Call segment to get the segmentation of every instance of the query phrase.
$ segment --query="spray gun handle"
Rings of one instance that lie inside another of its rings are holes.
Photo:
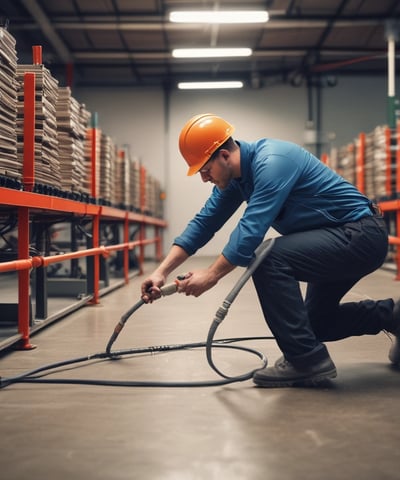
[[[176,293],[178,288],[179,282],[180,281],[176,280],[175,281],[169,284],[163,285],[165,286],[160,287],[160,291],[162,296],[167,296]]]
[[[167,296],[176,293],[178,289],[179,283],[179,281],[181,281],[189,278],[192,274],[192,272],[187,272],[189,273],[182,274],[177,276],[177,279],[173,282],[164,286],[160,287],[160,291],[162,296]]]

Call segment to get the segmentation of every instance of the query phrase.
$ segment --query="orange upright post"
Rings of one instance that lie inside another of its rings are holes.
[[[28,72],[24,74],[24,124],[23,128],[24,136],[23,159],[23,180],[24,190],[29,191],[33,191],[35,177],[34,172],[35,140],[35,74]]]
[[[142,165],[140,168],[140,209],[142,213],[145,213],[146,207],[146,193],[147,195],[146,188],[146,170]],[[143,266],[145,255],[145,248],[144,241],[146,237],[146,224],[142,223],[139,230],[139,239],[141,242],[139,249],[139,271],[141,275],[143,272]]]
[[[146,207],[146,194],[147,196],[146,187],[146,171],[145,167],[141,166],[140,167],[140,209],[142,213],[145,213]]]
[[[100,261],[99,254],[93,255],[93,299],[89,302],[92,304],[98,304],[100,296],[99,291],[100,269]],[[92,248],[99,248],[99,237],[100,223],[100,219],[99,215],[93,215],[92,234]]]
[[[321,158],[321,162],[325,165],[329,166],[329,156],[325,151],[323,154],[322,152]]]
[[[124,248],[123,253],[123,261],[124,279],[126,284],[130,283],[129,282],[129,249],[128,245]],[[128,212],[126,212],[123,227],[123,242],[127,244],[128,244],[129,240],[129,225]]]
[[[23,171],[23,181],[24,189],[32,192],[34,184],[35,150],[35,73],[26,73],[24,76],[24,148]],[[29,322],[31,313],[30,310],[30,269],[23,269],[18,272],[18,329],[21,336],[21,349],[31,349],[35,347],[29,342],[30,328]],[[29,259],[29,245],[30,241],[29,226],[29,207],[22,206],[18,208],[18,259]]]
[[[68,62],[66,66],[66,83],[68,87],[72,88],[73,84],[73,79],[74,67],[72,62]]]
[[[398,197],[400,193],[400,122],[398,122],[396,130],[396,197]]]
[[[385,156],[386,160],[385,177],[385,192],[387,197],[390,198],[392,194],[392,161],[391,138],[391,130],[388,126],[385,130]]]
[[[30,269],[23,269],[18,272],[18,330],[21,335],[21,340],[20,347],[25,350],[29,350],[36,347],[30,343],[30,327],[29,323],[30,317]],[[18,259],[27,259],[29,256],[29,209],[24,207],[18,207]]]
[[[396,276],[396,280],[400,280],[400,245],[396,244],[396,270],[397,274]],[[396,211],[396,237],[399,238],[400,215],[400,211],[398,208]]]
[[[91,176],[90,174],[91,182],[91,196],[96,199],[97,195],[97,163],[99,159],[97,157],[97,113],[94,113],[92,117],[92,127],[90,131],[91,137]],[[96,254],[93,258],[93,300],[89,303],[95,304],[99,304],[99,287],[100,271],[99,256]],[[100,220],[99,215],[93,215],[92,232],[92,247],[96,249],[99,245],[99,240]]]
[[[92,127],[90,131],[91,139],[91,177],[90,175],[91,181],[91,196],[96,199],[97,195],[97,160],[98,162],[97,155],[97,113],[94,113],[92,117]]]
[[[362,131],[359,135],[359,140],[357,149],[356,162],[356,185],[360,192],[365,193],[365,177],[364,173],[365,159],[365,151],[366,135]]]
[[[33,65],[41,65],[42,63],[42,46],[40,45],[34,45],[32,48]]]
[[[398,198],[400,193],[400,122],[397,122],[396,131],[396,193],[396,198]],[[398,244],[396,247],[396,257],[397,273],[396,280],[400,280],[400,247]],[[399,237],[400,235],[399,228],[400,230],[400,211],[398,208],[396,211],[396,236]]]

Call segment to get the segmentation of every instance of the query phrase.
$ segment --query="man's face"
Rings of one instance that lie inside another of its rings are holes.
[[[207,162],[198,172],[201,176],[203,182],[210,182],[212,183],[222,190],[226,188],[230,182],[233,177],[231,169],[229,162],[229,151],[225,150],[220,150],[217,156]]]

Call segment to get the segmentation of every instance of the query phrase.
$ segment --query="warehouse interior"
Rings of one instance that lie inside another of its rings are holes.
[[[381,206],[390,234],[389,254],[382,268],[362,279],[344,298],[353,301],[364,299],[400,298],[399,213],[400,172],[399,73],[400,6],[398,0],[269,0],[244,2],[237,0],[59,0],[2,0],[0,7],[0,139],[2,143],[0,163],[0,387],[1,477],[10,480],[56,476],[62,479],[208,479],[273,480],[362,478],[366,480],[399,478],[400,463],[396,450],[400,440],[398,409],[399,372],[387,359],[393,338],[383,333],[326,343],[338,369],[338,377],[315,388],[255,388],[250,375],[266,361],[271,366],[281,353],[265,322],[251,279],[245,283],[215,337],[222,342],[212,348],[212,360],[231,381],[214,372],[206,351],[210,325],[225,297],[246,271],[239,267],[199,298],[177,294],[163,297],[150,305],[139,304],[113,342],[114,357],[103,355],[118,322],[140,301],[140,284],[169,250],[171,243],[208,198],[212,186],[186,174],[187,167],[178,149],[179,132],[186,121],[197,113],[213,112],[233,122],[237,139],[279,138],[302,145]],[[219,255],[243,211],[239,209],[214,238],[186,263],[187,271],[207,266]],[[242,48],[248,51],[244,57],[181,58],[172,51],[191,48]],[[224,11],[252,10],[268,12],[268,19],[254,23],[214,23],[217,13]],[[240,82],[241,89],[188,89],[179,87],[180,82]],[[212,11],[209,21],[173,22],[171,11]]]

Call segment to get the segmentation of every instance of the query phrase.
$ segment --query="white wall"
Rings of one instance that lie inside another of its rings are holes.
[[[173,90],[167,94],[160,88],[80,89],[73,95],[80,101],[85,103],[91,112],[98,112],[100,128],[120,145],[129,144],[133,155],[138,156],[150,173],[161,181],[166,191],[165,212],[169,226],[164,235],[165,251],[169,248],[174,237],[180,233],[188,221],[200,208],[211,190],[211,185],[202,183],[200,176],[186,177],[187,167],[178,150],[178,137],[181,128],[190,117],[198,113],[213,112],[225,118],[236,127],[234,138],[251,141],[264,136],[284,139],[303,144],[305,126],[307,118],[307,93],[305,87],[294,88],[287,85],[277,85],[271,87],[255,90],[195,92]],[[336,87],[322,89],[322,130],[324,134],[333,132],[336,136],[335,145],[340,146],[352,141],[360,131],[370,132],[376,125],[387,122],[386,82],[385,78],[359,78],[341,77]],[[200,253],[204,255],[217,255],[223,247],[237,219],[237,214]]]
[[[375,126],[387,123],[387,87],[385,78],[377,77],[354,78],[350,77],[341,77],[337,86],[333,88],[324,88],[322,102],[323,102],[322,129],[325,133],[332,132],[336,133],[336,138],[335,142],[336,146],[341,146],[350,142],[362,131],[366,133],[372,131]],[[399,92],[400,84],[400,78],[399,83],[397,91]]]
[[[81,88],[73,94],[80,102],[84,103],[91,113],[98,112],[98,127],[106,134],[112,137],[117,144],[121,147],[126,144],[130,146],[131,153],[144,163],[149,172],[161,181],[165,179],[165,154],[167,147],[164,133],[165,123],[164,95],[161,88],[148,88],[138,89],[120,88],[116,89],[106,88]]]
[[[300,95],[298,90],[277,87],[270,90],[252,90],[215,92],[206,94],[199,92],[175,91],[171,94],[170,111],[170,141],[169,167],[166,185],[168,198],[167,205],[167,217],[171,227],[166,236],[166,244],[170,243],[176,235],[185,227],[187,220],[193,216],[206,199],[213,185],[203,183],[199,175],[190,177],[186,176],[187,167],[179,153],[178,146],[179,132],[186,121],[195,114],[208,112],[217,113],[235,126],[234,138],[252,141],[263,136],[278,137],[296,142],[302,142],[304,123],[303,119],[306,114],[306,100],[304,95]],[[230,221],[200,253],[206,255],[216,255],[223,249],[230,232],[237,221],[241,210]],[[287,111],[287,115],[282,115],[282,110]]]

